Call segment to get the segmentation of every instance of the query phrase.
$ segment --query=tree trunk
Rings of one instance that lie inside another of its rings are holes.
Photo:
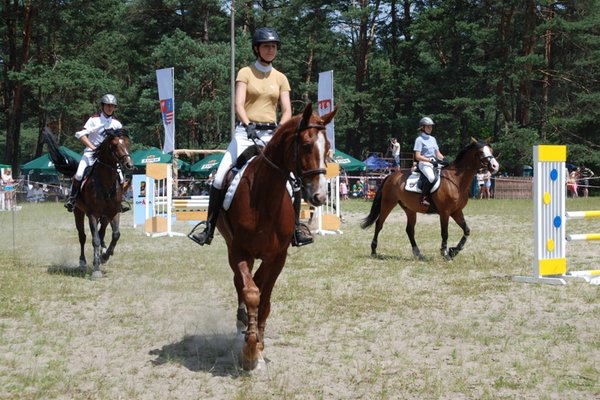
[[[30,0],[25,3],[23,27],[22,32],[17,32],[17,21],[14,16],[18,15],[19,0],[14,0],[11,8],[7,1],[6,7],[7,13],[11,13],[12,17],[8,19],[8,26],[7,33],[10,37],[8,42],[10,43],[8,57],[9,60],[8,67],[9,72],[20,72],[27,61],[29,57],[29,52],[32,36],[32,30],[34,10]],[[8,83],[4,94],[7,107],[7,135],[5,161],[12,166],[14,171],[18,171],[18,165],[20,141],[20,132],[24,90],[23,84],[18,81]],[[20,59],[18,57],[17,35],[23,35]]]

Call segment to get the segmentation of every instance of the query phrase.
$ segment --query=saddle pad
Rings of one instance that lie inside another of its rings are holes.
[[[249,164],[256,156],[254,156],[235,174],[231,182],[226,191],[224,200],[223,205],[223,209],[228,210],[229,209],[240,181],[246,168]],[[286,186],[291,198],[292,194],[292,189],[291,185],[288,180]]]
[[[405,190],[409,192],[422,193],[421,187],[418,184],[421,177],[421,173],[419,172],[413,171],[406,181]],[[440,174],[438,173],[431,189],[429,193],[434,193],[438,189],[440,185]]]

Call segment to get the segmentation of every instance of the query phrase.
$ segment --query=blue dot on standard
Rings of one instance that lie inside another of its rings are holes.
[[[552,181],[555,181],[558,177],[558,171],[556,169],[552,169],[550,173],[550,177]]]
[[[556,216],[554,219],[553,223],[555,227],[555,228],[559,228],[561,225],[562,221],[560,216]]]

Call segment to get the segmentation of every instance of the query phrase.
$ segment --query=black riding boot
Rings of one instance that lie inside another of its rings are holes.
[[[295,222],[295,226],[294,233],[292,239],[292,246],[298,247],[313,243],[314,240],[310,233],[309,228],[305,225],[300,223],[299,218],[300,211],[301,207],[301,194],[300,190],[294,191],[294,202]]]
[[[420,199],[420,205],[429,207],[430,206],[429,197],[429,193],[432,185],[426,178],[421,189],[422,191]]]
[[[205,244],[210,245],[213,237],[216,226],[219,213],[222,207],[223,198],[222,197],[223,190],[211,186],[209,201],[207,221],[200,222],[188,235],[189,238],[200,245],[204,245]],[[204,231],[195,233],[193,232],[202,224],[206,224]]]
[[[70,212],[72,212],[74,208],[77,197],[80,191],[81,183],[82,182],[78,180],[74,178],[73,177],[69,196],[68,197],[66,202],[64,205],[66,209]]]

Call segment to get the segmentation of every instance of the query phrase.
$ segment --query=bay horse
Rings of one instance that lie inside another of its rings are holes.
[[[121,206],[124,189],[121,180],[119,168],[121,166],[129,170],[133,169],[133,162],[130,156],[130,141],[124,130],[111,130],[105,130],[106,138],[95,152],[96,160],[89,174],[82,183],[80,193],[76,200],[73,212],[80,245],[79,267],[83,270],[87,269],[87,263],[84,251],[86,236],[84,222],[87,214],[90,231],[92,235],[93,253],[93,264],[92,279],[101,279],[100,263],[105,264],[113,253],[120,236],[119,230]],[[75,174],[78,164],[75,160],[60,151],[52,135],[44,133],[49,147],[49,153],[58,171],[71,177]],[[106,229],[110,223],[112,233],[111,241],[107,249],[104,240]]]
[[[227,243],[229,264],[233,272],[238,303],[237,320],[238,329],[245,334],[241,357],[242,368],[253,371],[263,361],[264,333],[271,306],[271,295],[277,279],[285,264],[295,225],[292,198],[286,186],[293,172],[294,184],[300,186],[304,199],[315,207],[325,203],[327,195],[326,166],[326,156],[329,150],[329,142],[326,136],[325,126],[333,119],[337,109],[321,117],[313,113],[310,102],[302,112],[277,128],[268,144],[249,163],[244,171],[229,209],[220,213],[217,227]],[[254,262],[258,259],[262,260],[258,269],[253,273]]]
[[[414,238],[417,213],[439,213],[442,239],[440,253],[447,260],[453,259],[464,247],[470,232],[464,217],[463,210],[469,199],[469,189],[473,181],[473,177],[480,168],[485,168],[494,173],[498,171],[499,165],[494,156],[492,149],[487,142],[477,140],[472,138],[471,142],[459,152],[454,162],[445,168],[441,169],[440,185],[436,192],[431,193],[431,207],[420,205],[420,194],[405,190],[407,179],[410,175],[411,171],[398,171],[386,177],[377,191],[369,214],[361,223],[361,227],[365,229],[375,223],[375,230],[371,245],[371,255],[376,256],[378,236],[388,215],[397,204],[401,206],[407,217],[406,232],[411,243],[413,255],[420,260],[424,259]],[[447,249],[448,231],[448,225],[450,216],[463,231],[463,235],[456,247]]]

